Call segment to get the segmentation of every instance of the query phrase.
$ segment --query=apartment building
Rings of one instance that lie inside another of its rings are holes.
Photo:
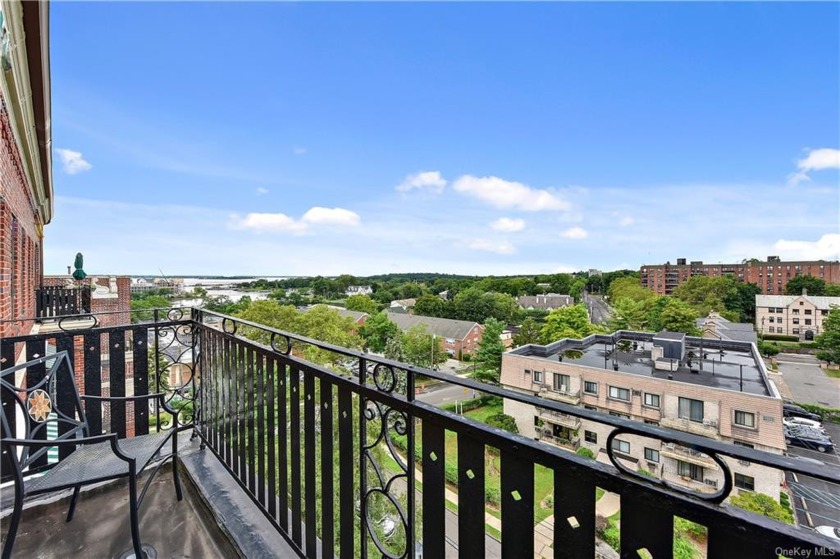
[[[389,320],[393,322],[403,331],[407,331],[420,324],[426,328],[427,333],[443,339],[445,351],[451,356],[460,359],[465,355],[471,355],[476,351],[481,340],[484,328],[481,324],[474,322],[400,313],[387,309],[387,315]]]
[[[594,335],[581,340],[565,339],[546,346],[528,345],[503,354],[501,383],[506,388],[592,410],[780,454],[786,450],[782,427],[782,401],[766,370],[754,344],[748,342],[703,339],[670,332],[655,334],[621,331],[609,335]],[[630,469],[648,472],[670,482],[701,492],[714,492],[723,482],[723,472],[712,458],[688,448],[641,436],[622,436],[614,441],[613,454]],[[505,400],[505,413],[515,417],[520,433],[574,451],[582,447],[590,449],[599,461],[607,462],[606,440],[613,428],[601,423],[543,409],[532,405]],[[778,499],[783,473],[777,470],[741,461],[724,458],[734,477],[733,482],[738,491],[756,491]]]
[[[775,334],[799,336],[800,340],[810,341],[822,332],[822,324],[833,306],[840,306],[840,297],[810,296],[805,289],[801,295],[756,295],[756,318],[755,328],[762,334]]]
[[[51,145],[49,64],[48,3],[38,2],[4,3],[0,12],[0,337],[28,333],[32,322],[2,322],[8,320],[34,317],[36,313],[35,288],[40,285],[43,272],[43,228],[52,219],[53,199]]]
[[[788,279],[802,275],[808,275],[822,279],[827,283],[840,283],[840,261],[781,261],[778,256],[768,256],[767,262],[745,262],[737,264],[706,264],[701,261],[687,262],[685,258],[678,258],[676,264],[645,265],[640,268],[640,282],[643,287],[650,289],[661,295],[671,294],[675,288],[694,276],[720,277],[726,275],[735,277],[741,281],[758,285],[763,294],[784,294]]]

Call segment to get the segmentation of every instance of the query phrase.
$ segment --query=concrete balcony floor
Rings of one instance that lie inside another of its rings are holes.
[[[260,523],[267,521],[210,452],[197,450],[198,441],[191,442],[182,436],[185,442],[182,454],[181,479],[184,497],[180,502],[176,500],[171,468],[168,464],[160,470],[152,481],[140,510],[141,541],[154,547],[158,558],[205,558],[251,556],[254,552],[266,557],[297,557],[273,528],[269,529]],[[37,497],[26,504],[13,549],[13,557],[47,559],[86,558],[95,559],[117,558],[131,548],[127,481],[120,480],[82,491],[72,523],[65,522],[69,501],[69,491]],[[2,491],[2,542],[6,538],[12,501],[11,487]],[[144,475],[139,481],[141,487],[146,480]],[[262,534],[255,538],[254,532]]]

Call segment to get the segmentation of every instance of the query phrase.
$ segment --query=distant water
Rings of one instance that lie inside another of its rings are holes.
[[[277,280],[288,279],[285,277],[252,277],[254,278],[234,279],[215,279],[193,278],[183,278],[184,289],[188,291],[199,286],[207,290],[208,296],[217,297],[224,296],[235,302],[239,301],[243,296],[248,296],[253,300],[262,300],[267,299],[268,293],[239,290],[234,288],[238,284],[254,281],[258,279]],[[195,307],[201,304],[201,299],[183,299],[175,301],[175,306],[184,307]]]

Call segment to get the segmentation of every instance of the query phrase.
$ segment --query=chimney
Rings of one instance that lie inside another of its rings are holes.
[[[803,287],[802,292],[802,296],[807,296],[808,292],[807,294],[807,288]]]

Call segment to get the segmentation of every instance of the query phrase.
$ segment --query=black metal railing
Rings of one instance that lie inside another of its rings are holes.
[[[36,308],[36,317],[40,319],[83,314],[91,312],[90,302],[91,298],[91,291],[89,286],[73,287],[45,286],[35,290]]]
[[[492,544],[503,557],[534,557],[535,507],[535,476],[548,474],[552,486],[553,556],[594,558],[596,541],[596,487],[621,496],[620,556],[637,557],[645,549],[655,558],[673,556],[675,517],[686,519],[706,527],[708,558],[829,556],[832,541],[818,533],[720,504],[732,491],[732,475],[723,456],[836,483],[837,469],[612,416],[343,348],[212,312],[196,310],[182,315],[156,315],[153,323],[2,340],[0,355],[4,368],[21,350],[30,358],[50,344],[62,349],[83,349],[93,356],[84,359],[85,390],[97,391],[97,356],[109,351],[111,391],[133,373],[135,394],[146,393],[150,370],[166,370],[187,359],[173,358],[168,363],[140,365],[150,348],[139,341],[155,339],[154,359],[160,359],[174,343],[190,355],[190,380],[195,382],[195,427],[208,451],[215,455],[276,528],[303,557],[413,557],[444,557],[455,547],[461,557],[482,557]],[[482,393],[612,427],[604,446],[612,464],[606,464],[442,410],[415,397],[414,382],[419,374]],[[720,467],[724,477],[714,493],[693,492],[630,470],[613,453],[615,439],[635,436],[678,445],[706,455]],[[497,519],[498,535],[488,539],[485,526],[490,516]],[[490,477],[500,478],[489,517]],[[315,348],[321,365],[302,359]],[[111,425],[118,430],[125,417],[111,415]],[[446,496],[449,491],[457,492],[457,506]],[[133,355],[131,368],[125,365],[126,350]]]

